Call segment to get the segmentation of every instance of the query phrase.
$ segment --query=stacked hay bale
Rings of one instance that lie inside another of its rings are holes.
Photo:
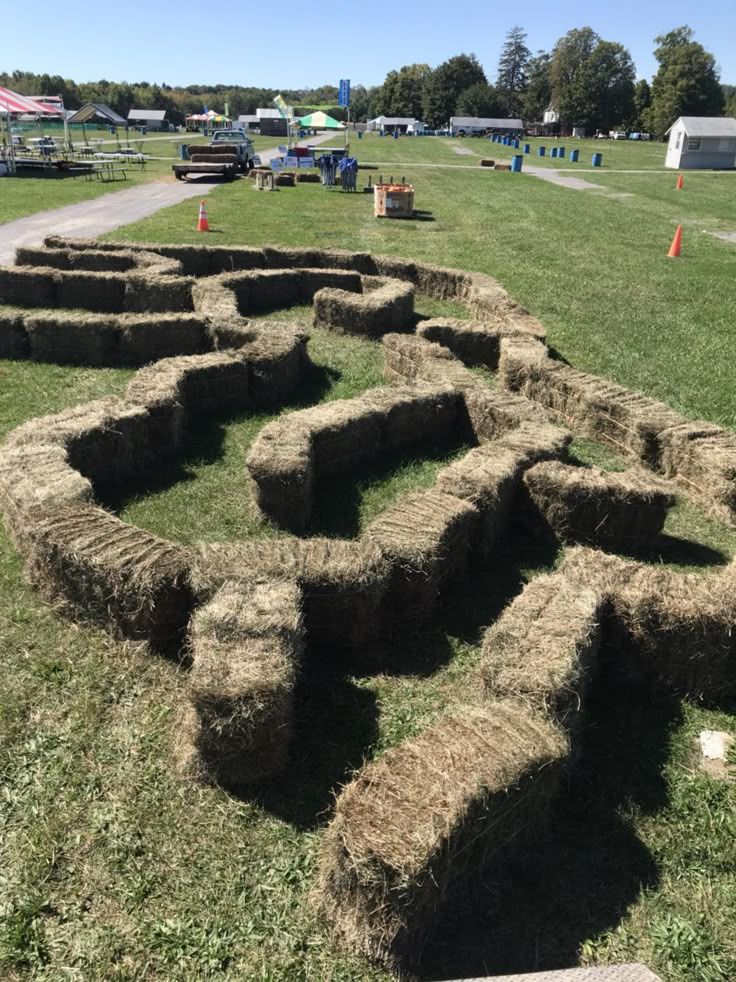
[[[199,780],[215,780],[229,786],[249,785],[273,776],[286,765],[291,735],[294,693],[302,655],[301,593],[295,583],[259,577],[248,581],[227,581],[193,617],[190,635],[193,660],[188,689],[189,707],[181,733],[180,762],[185,773]]]
[[[334,819],[328,827],[322,851],[317,902],[338,940],[350,949],[399,971],[416,966],[429,935],[442,916],[444,907],[515,840],[520,846],[544,822],[548,804],[556,794],[566,750],[565,737],[546,720],[529,713],[518,703],[499,702],[461,709],[365,766],[337,798]]]
[[[473,450],[441,471],[436,482],[437,489],[473,504],[480,512],[479,532],[473,543],[473,549],[486,558],[492,553],[500,536],[504,533],[510,523],[513,510],[518,501],[522,476],[527,468],[541,460],[565,457],[572,438],[568,432],[546,424],[524,423],[501,438]]]
[[[448,437],[458,428],[460,400],[458,394],[444,386],[396,387],[369,391],[363,396],[348,400],[340,400],[289,414],[263,428],[247,455],[246,465],[254,486],[254,502],[260,514],[286,529],[299,532],[307,526],[313,508],[316,483],[321,477],[344,471],[385,451],[408,446],[418,442]]]
[[[227,580],[246,579],[255,570],[270,579],[286,579],[297,583],[301,591],[305,633],[309,644],[316,645],[358,646],[389,634],[390,628],[381,617],[383,601],[389,584],[390,570],[383,553],[364,542],[314,538],[278,538],[223,544],[206,544],[198,547],[192,573],[193,590],[199,602],[206,602]]]
[[[348,293],[341,289],[320,289],[314,296],[314,325],[339,332],[377,338],[389,332],[406,330],[413,326],[414,316],[414,286],[396,280],[380,277],[362,277],[362,292],[357,294]]]
[[[536,513],[561,541],[584,543],[615,551],[647,553],[653,549],[664,525],[668,510],[674,503],[674,496],[662,482],[654,480],[644,472],[637,470],[613,473],[596,468],[571,467],[557,462],[544,462],[528,470],[523,477],[528,497]]]
[[[449,349],[466,365],[483,365],[493,370],[497,369],[500,353],[500,338],[510,335],[515,336],[516,332],[502,321],[498,319],[480,320],[464,320],[450,317],[424,320],[417,328],[417,335],[429,341],[438,343]]]

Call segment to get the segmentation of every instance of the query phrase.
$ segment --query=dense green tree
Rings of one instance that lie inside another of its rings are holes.
[[[483,83],[476,83],[463,91],[458,98],[455,109],[455,115],[464,116],[494,118],[506,117],[505,101],[499,92],[493,86]]]
[[[707,116],[718,116],[723,112],[725,101],[713,55],[706,51],[700,43],[693,41],[693,30],[684,25],[654,39],[658,46],[654,53],[659,64],[659,68],[652,82],[651,103],[644,115],[646,128],[659,139],[663,138],[666,131],[680,115]]]
[[[736,86],[732,85],[723,85],[722,88],[725,106],[725,116],[736,118]]]
[[[409,117],[420,119],[422,112],[422,100],[425,82],[432,72],[429,65],[422,63],[404,66],[399,70],[389,72],[377,94],[374,107],[377,115],[383,115],[395,117]]]
[[[527,72],[532,53],[525,44],[527,35],[520,26],[515,26],[508,31],[501,53],[499,61],[496,85],[497,92],[501,98],[505,115],[516,117],[521,113],[523,93],[527,83]]]
[[[564,127],[582,126],[591,131],[597,129],[605,130],[630,122],[634,114],[634,88],[635,70],[629,51],[617,42],[603,41],[589,26],[571,31],[558,41],[553,52],[550,67],[553,101]]]
[[[456,114],[457,103],[461,94],[470,87],[479,83],[487,85],[487,78],[475,55],[461,54],[453,57],[439,66],[427,76],[425,81],[422,108],[423,120],[432,128],[441,128],[449,122],[450,117]]]
[[[523,94],[521,113],[525,121],[532,122],[539,122],[543,120],[544,113],[550,104],[552,96],[552,85],[550,72],[551,54],[539,50],[536,55],[529,60],[526,72],[526,87]]]
[[[646,79],[641,79],[635,84],[634,95],[634,128],[639,129],[645,129],[644,122],[644,115],[651,102],[651,87]]]

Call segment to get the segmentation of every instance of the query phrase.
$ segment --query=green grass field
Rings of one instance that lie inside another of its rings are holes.
[[[509,536],[491,569],[479,569],[446,603],[433,629],[396,654],[396,672],[382,672],[354,657],[340,660],[315,651],[300,696],[297,753],[283,780],[250,801],[182,784],[172,769],[172,753],[186,673],[134,645],[114,643],[102,631],[62,621],[25,585],[16,553],[0,532],[0,639],[6,665],[0,703],[3,791],[0,797],[0,976],[4,979],[156,980],[243,979],[349,982],[387,979],[386,973],[334,950],[308,904],[319,844],[335,792],[352,769],[425,726],[454,701],[479,657],[478,636],[529,577],[554,566],[558,555],[532,536]],[[362,162],[386,160],[415,184],[419,221],[397,222],[372,218],[372,196],[304,186],[260,194],[245,180],[209,194],[210,236],[196,234],[196,202],[185,203],[108,236],[117,240],[305,245],[379,251],[490,273],[547,325],[550,344],[573,364],[665,400],[685,414],[736,428],[736,404],[731,371],[736,247],[701,233],[703,227],[735,228],[732,175],[687,175],[683,192],[674,192],[674,175],[594,173],[607,191],[575,192],[523,175],[420,164],[464,162],[440,140],[369,138],[354,148]],[[644,961],[667,982],[728,982],[736,976],[736,786],[712,782],[693,767],[693,739],[704,728],[736,730],[735,707],[714,708],[608,690],[594,693],[595,714],[578,775],[555,811],[548,835],[516,862],[503,882],[486,881],[480,895],[466,898],[438,933],[427,956],[425,977],[434,979],[625,961]],[[264,534],[249,514],[243,457],[266,415],[203,422],[193,430],[179,468],[149,474],[141,485],[119,488],[106,499],[124,518],[183,543]],[[441,446],[390,458],[325,486],[311,531],[350,537],[405,490],[430,485],[438,469],[462,448]],[[0,361],[0,436],[27,418],[124,389],[132,372]],[[381,382],[380,344],[314,331],[309,350],[318,370],[296,400],[346,398]],[[736,535],[683,500],[670,516],[657,561],[682,569],[710,569],[736,555]],[[573,447],[577,460],[618,469],[624,462],[593,442],[579,440]],[[682,260],[665,258],[677,221],[686,226]],[[455,306],[418,299],[422,314],[459,313]],[[639,154],[643,147],[623,144],[620,152]]]

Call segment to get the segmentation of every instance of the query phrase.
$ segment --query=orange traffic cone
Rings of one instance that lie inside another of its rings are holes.
[[[676,185],[676,189],[678,190],[682,189],[683,185],[683,176],[684,175],[680,174],[677,181]]]
[[[682,226],[678,225],[677,229],[668,254],[668,257],[681,257]]]
[[[198,222],[197,231],[204,232],[209,232],[210,230],[207,216],[205,208],[205,203],[202,198],[200,205]]]

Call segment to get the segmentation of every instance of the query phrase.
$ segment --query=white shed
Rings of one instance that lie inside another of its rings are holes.
[[[453,136],[461,136],[478,134],[482,135],[494,131],[505,134],[515,133],[519,136],[523,134],[523,125],[521,119],[507,118],[490,118],[455,116],[450,118],[450,131]]]
[[[691,117],[683,116],[678,119],[667,132],[669,139],[665,166],[675,169],[728,169],[736,167],[736,119],[715,117]]]

